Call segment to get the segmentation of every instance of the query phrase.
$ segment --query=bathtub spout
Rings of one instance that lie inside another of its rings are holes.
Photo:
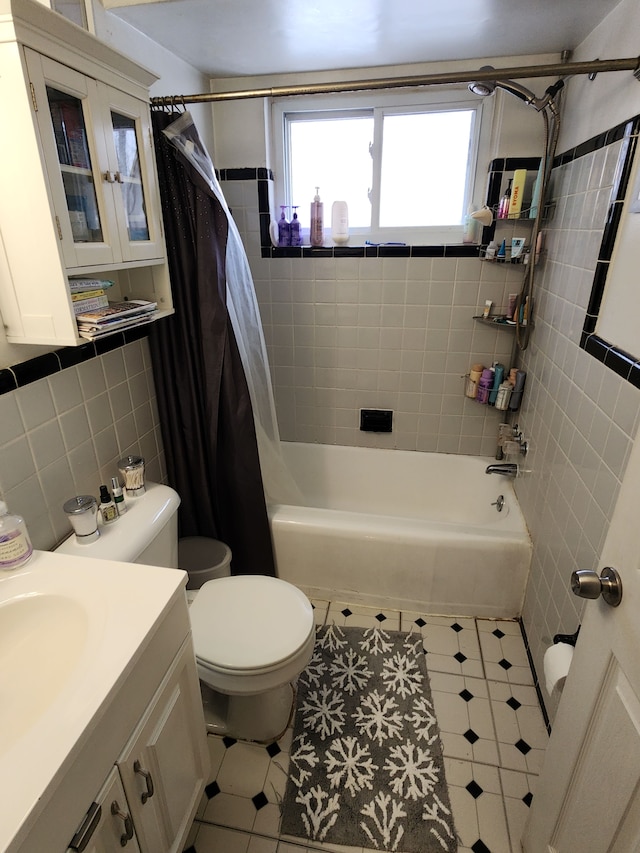
[[[487,474],[491,474],[496,473],[507,477],[514,478],[518,475],[518,467],[517,463],[503,463],[501,464],[491,464],[486,467],[485,472]]]

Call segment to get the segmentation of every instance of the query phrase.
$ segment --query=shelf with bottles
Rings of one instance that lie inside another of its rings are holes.
[[[515,367],[507,370],[503,364],[496,362],[489,369],[478,363],[472,365],[470,371],[462,377],[464,381],[464,396],[480,405],[486,405],[502,412],[515,412],[519,410],[522,400],[526,379],[526,372]]]
[[[514,158],[498,158],[490,162],[485,204],[493,214],[493,221],[483,228],[481,244],[488,245],[495,237],[496,227],[503,224],[516,223],[534,223],[536,213],[536,185],[540,164],[540,157],[518,157]]]

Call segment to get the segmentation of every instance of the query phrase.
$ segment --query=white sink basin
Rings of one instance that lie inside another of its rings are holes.
[[[83,656],[88,632],[88,615],[84,607],[69,597],[49,593],[41,594],[35,592],[17,596],[0,603],[0,755],[4,754],[11,744],[28,731],[64,690]]]
[[[46,552],[36,552],[27,564],[14,572],[0,572],[0,788],[3,800],[0,812],[0,850],[14,852],[34,849],[24,842],[39,817],[72,781],[85,797],[84,784],[99,784],[88,779],[77,779],[79,757],[89,752],[101,775],[100,782],[106,777],[110,755],[106,747],[122,735],[118,730],[126,713],[110,714],[122,687],[176,601],[184,598],[185,572]],[[58,814],[64,815],[88,806],[77,794]],[[83,814],[72,817],[65,843],[54,848],[64,850]],[[123,699],[127,710],[138,699],[132,693]]]

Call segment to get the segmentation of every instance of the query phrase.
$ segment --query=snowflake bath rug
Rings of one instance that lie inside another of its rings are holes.
[[[457,847],[444,771],[441,745],[433,707],[420,635],[384,631],[380,628],[343,628],[333,625],[319,628],[313,658],[299,679],[293,741],[291,748],[289,776],[283,807],[281,833],[314,841],[402,853],[453,853]]]

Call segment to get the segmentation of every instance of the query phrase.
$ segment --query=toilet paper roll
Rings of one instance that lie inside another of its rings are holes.
[[[566,643],[556,643],[546,650],[543,661],[546,690],[550,697],[554,690],[562,691],[571,663],[574,652],[574,647]]]

